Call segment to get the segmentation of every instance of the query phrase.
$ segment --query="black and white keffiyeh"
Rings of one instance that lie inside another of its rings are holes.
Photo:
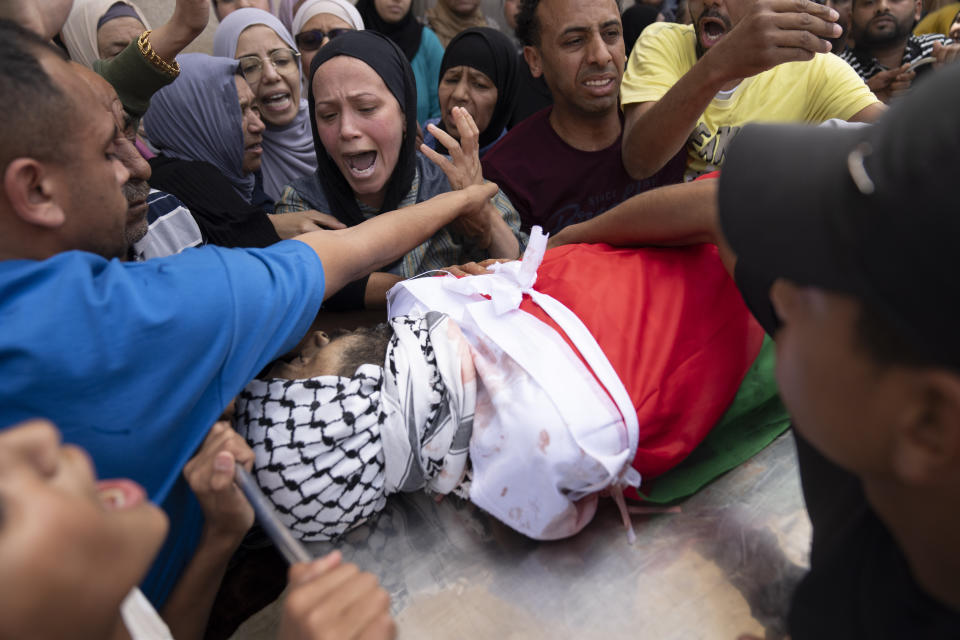
[[[401,316],[390,321],[395,334],[388,345],[382,400],[385,416],[381,435],[386,463],[386,488],[388,493],[414,491],[425,487],[442,495],[451,492],[462,480],[466,469],[476,401],[476,376],[468,346],[457,325],[445,313],[429,312],[422,316]]]
[[[467,344],[456,324],[444,314],[431,312],[423,316],[395,318],[392,322],[395,333],[388,347],[386,370],[374,365],[361,365],[353,377],[324,376],[303,380],[270,379],[252,381],[237,398],[234,421],[237,431],[247,439],[255,453],[253,474],[287,526],[299,538],[310,541],[333,539],[383,509],[386,495],[399,491],[414,491],[426,487],[435,492],[448,493],[461,483],[465,473],[476,398],[475,372]]]
[[[270,379],[252,381],[237,398],[234,422],[238,432],[247,439],[255,453],[254,476],[288,528],[303,540],[325,540],[335,537],[380,511],[385,505],[383,459],[379,426],[385,417],[379,408],[383,369],[373,365],[362,365],[352,378],[324,376],[303,380]]]

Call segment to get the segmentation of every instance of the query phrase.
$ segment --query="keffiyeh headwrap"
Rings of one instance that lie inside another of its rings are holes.
[[[476,400],[476,381],[471,355],[459,328],[443,313],[429,312],[421,317],[399,317],[390,321],[395,333],[388,348],[382,402],[385,418],[381,432],[386,460],[386,488],[389,493],[400,491],[411,492],[425,487],[442,494],[450,493],[461,481],[465,473]]]
[[[235,428],[249,441],[255,453],[254,476],[289,528],[303,540],[324,540],[334,538],[384,509],[386,495],[399,491],[413,491],[425,487],[444,494],[461,483],[465,472],[476,394],[475,376],[469,350],[457,325],[445,315],[431,311],[424,316],[396,318],[392,323],[395,333],[387,350],[387,368],[363,364],[352,378],[325,376],[304,380],[253,380],[236,400]]]

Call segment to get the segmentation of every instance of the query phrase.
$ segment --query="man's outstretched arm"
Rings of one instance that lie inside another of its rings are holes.
[[[707,179],[667,186],[641,193],[594,218],[565,228],[550,238],[547,246],[552,247],[576,243],[605,243],[620,247],[653,246],[673,247],[705,243],[716,244],[726,267],[732,273],[735,257],[723,237],[719,224],[717,201],[717,179]]]
[[[467,219],[485,216],[485,208],[498,189],[494,183],[485,183],[442,194],[421,203],[379,215],[353,227],[339,230],[320,230],[301,235],[295,238],[311,247],[323,263],[325,289],[323,297],[327,298],[345,285],[397,260],[406,253],[429,238],[444,226],[459,218]]]

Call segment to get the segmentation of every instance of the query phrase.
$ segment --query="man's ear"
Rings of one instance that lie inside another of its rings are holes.
[[[15,214],[28,224],[41,227],[54,228],[62,226],[65,221],[65,213],[53,197],[54,187],[53,177],[43,163],[31,158],[15,158],[7,167],[3,175],[3,188]]]
[[[915,20],[913,25],[916,26],[916,23],[920,21],[923,16],[923,4],[922,0],[915,0],[915,12],[914,16]],[[852,9],[852,3],[851,6]]]
[[[955,476],[960,459],[960,375],[939,369],[935,369],[918,374],[923,376],[917,402],[905,414],[897,429],[892,453],[894,471],[901,481],[912,486],[934,485],[943,482],[947,477]]]
[[[534,78],[540,77],[543,73],[540,55],[539,51],[535,47],[529,46],[524,46],[523,50],[523,54],[526,61]]]

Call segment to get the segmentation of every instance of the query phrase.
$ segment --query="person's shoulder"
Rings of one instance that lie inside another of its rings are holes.
[[[216,166],[206,161],[178,158],[167,156],[161,153],[148,160],[153,174],[151,182],[170,176],[187,176],[192,178],[204,180],[221,178],[226,179]]]
[[[782,79],[796,77],[822,75],[826,77],[848,76],[851,80],[859,83],[862,82],[854,71],[852,65],[857,62],[856,52],[849,50],[840,55],[829,53],[815,53],[812,59],[805,61],[797,61],[780,64],[764,72],[767,77]]]
[[[941,33],[928,33],[930,34],[910,35],[908,39],[911,43],[918,45],[925,50],[929,48],[931,50],[934,43],[951,44],[954,42],[948,36]]]
[[[484,164],[490,161],[495,162],[502,157],[523,157],[531,152],[531,141],[534,141],[533,149],[540,147],[544,141],[545,132],[552,133],[552,129],[549,125],[549,116],[553,107],[549,106],[532,114],[507,131],[484,155]]]
[[[646,27],[641,34],[637,44],[643,43],[648,44],[655,42],[677,46],[686,46],[695,47],[695,35],[693,26],[675,23],[665,22],[654,22]]]
[[[435,32],[428,26],[423,26],[421,41],[421,51],[425,45],[429,49],[435,49],[439,48],[443,52],[443,46]]]
[[[329,201],[324,186],[316,174],[309,174],[296,179],[284,187],[281,202],[285,201],[288,195],[300,199],[311,208],[326,212],[329,208]]]

